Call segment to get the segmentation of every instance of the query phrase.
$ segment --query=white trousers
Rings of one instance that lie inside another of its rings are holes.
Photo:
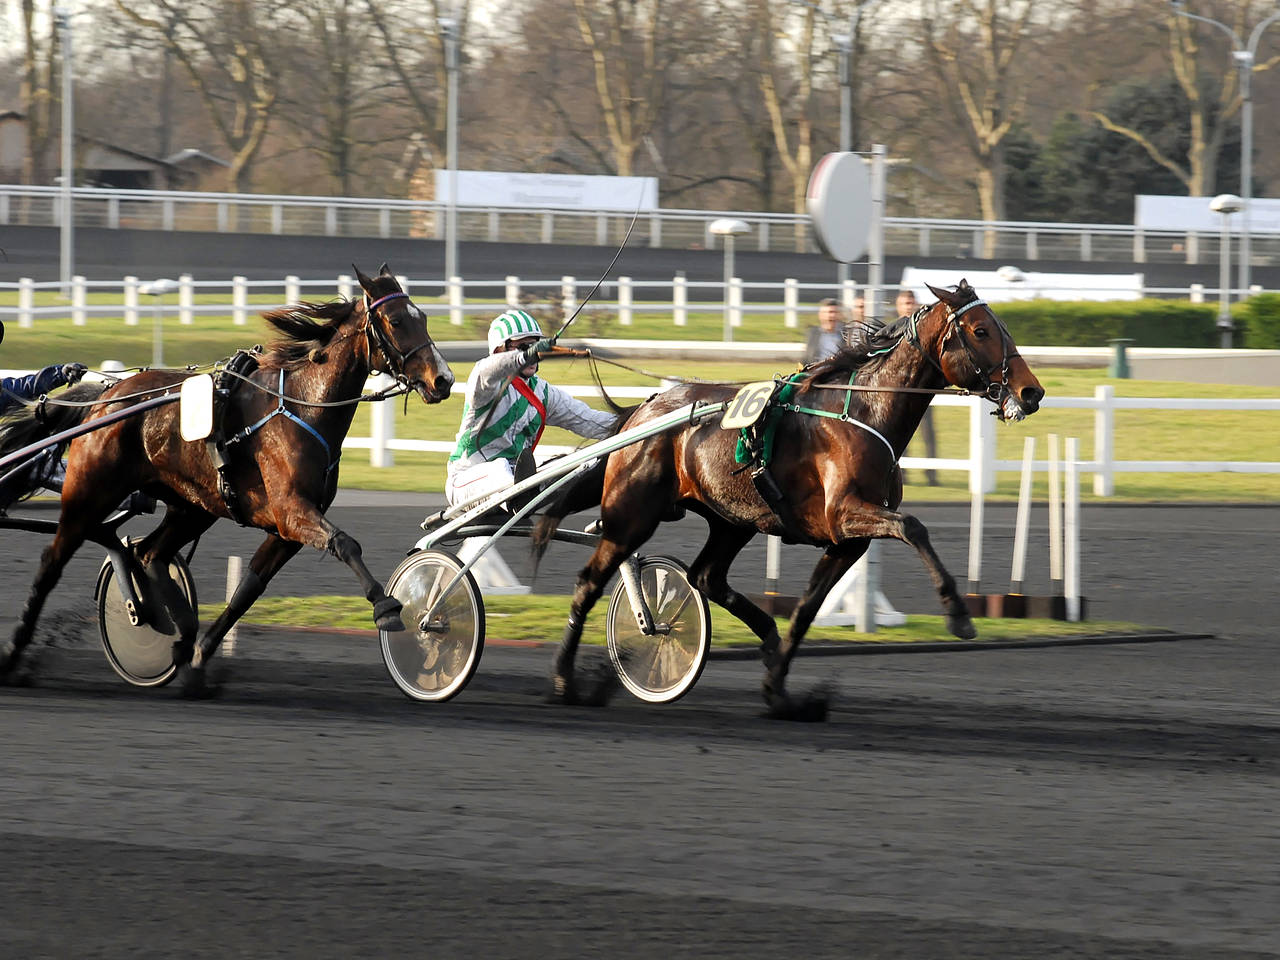
[[[446,482],[445,494],[450,507],[473,500],[513,485],[515,481],[512,463],[505,459],[496,459],[470,466],[457,468],[449,472]]]

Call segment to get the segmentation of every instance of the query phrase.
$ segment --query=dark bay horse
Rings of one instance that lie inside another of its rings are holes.
[[[790,699],[784,686],[791,660],[829,590],[876,538],[896,538],[917,549],[940,595],[950,632],[967,639],[977,634],[954,580],[939,560],[921,521],[897,510],[903,496],[899,461],[936,391],[950,385],[983,394],[996,403],[1001,420],[1019,420],[1037,410],[1045,391],[1018,353],[1009,331],[963,279],[955,291],[930,287],[938,302],[884,328],[862,349],[845,351],[809,367],[792,405],[827,413],[783,412],[777,424],[770,469],[783,498],[775,510],[758,492],[747,469],[734,462],[738,431],[721,429],[715,418],[656,435],[611,454],[603,470],[603,486],[588,473],[547,510],[534,545],[542,544],[564,515],[600,500],[603,537],[578,579],[553,676],[553,698],[579,703],[573,665],[585,617],[622,561],[643,545],[673,508],[683,506],[707,519],[709,539],[688,570],[693,585],[747,624],[761,640],[766,672],[762,691],[773,716],[816,720],[826,715],[824,698]],[[727,584],[727,573],[734,558],[757,533],[777,535],[789,542],[808,542],[825,548],[782,640],[772,617]],[[683,384],[648,400],[624,424],[628,429],[693,402],[728,401],[735,387]],[[850,386],[883,390],[856,392],[830,388]]]
[[[195,611],[181,618],[175,653],[187,694],[203,692],[205,664],[229,629],[261,594],[273,575],[305,544],[330,553],[352,568],[382,630],[401,630],[398,601],[388,597],[362,561],[360,544],[323,516],[337,491],[339,453],[364,385],[372,370],[386,371],[431,404],[448,398],[455,378],[428,334],[426,318],[384,264],[375,278],[356,270],[364,296],[322,304],[296,304],[263,315],[282,335],[259,357],[256,371],[230,379],[220,434],[225,438],[225,482],[221,487],[213,453],[204,441],[183,441],[177,404],[158,406],[73,439],[70,445],[57,534],[44,552],[20,622],[9,642],[0,647],[0,678],[11,672],[31,638],[41,609],[69,559],[86,539],[101,536],[103,522],[130,493],[140,490],[168,505],[163,521],[134,548],[144,589],[160,591],[174,610],[189,609],[169,575],[169,560],[223,516],[267,531],[230,603],[197,643]],[[96,403],[49,408],[40,418],[32,409],[8,424],[0,438],[1,452],[177,388],[190,373],[152,369],[107,387],[81,385],[71,397],[96,394]]]

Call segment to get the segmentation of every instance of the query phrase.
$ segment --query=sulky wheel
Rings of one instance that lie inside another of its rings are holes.
[[[402,603],[401,618],[407,628],[401,632],[380,631],[380,646],[388,671],[399,688],[413,700],[442,701],[452,698],[467,685],[479,665],[483,650],[485,626],[483,601],[477,584],[469,571],[449,590],[464,564],[449,552],[426,549],[408,556],[393,572],[385,592]]]
[[[149,591],[150,622],[132,623],[122,594],[115,581],[115,571],[108,557],[101,568],[95,588],[101,642],[108,661],[117,674],[131,684],[144,687],[160,686],[169,682],[177,671],[173,658],[173,646],[180,638],[175,613]],[[197,600],[195,585],[188,565],[181,556],[176,556],[169,565],[170,576],[182,592],[191,611],[196,611]],[[140,596],[144,596],[145,584],[134,583],[134,590]]]
[[[654,635],[644,635],[637,623],[625,585],[620,577],[611,597],[606,622],[606,635],[609,654],[620,681],[635,696],[647,702],[662,703],[675,701],[691,689],[702,671],[710,646],[710,611],[705,597],[690,584],[684,566],[673,558],[657,556],[640,559],[639,584],[655,625]]]

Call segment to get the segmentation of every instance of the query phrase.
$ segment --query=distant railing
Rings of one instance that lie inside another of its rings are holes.
[[[87,227],[359,237],[443,239],[445,218],[443,202],[382,198],[356,198],[134,190],[80,187],[72,191],[75,226]],[[884,221],[885,252],[889,255],[927,257],[983,257],[1021,262],[1045,260],[1205,263],[1217,262],[1220,241],[1218,232],[1146,231],[1128,224],[1086,224],[888,217]],[[624,211],[460,205],[457,210],[459,240],[523,243],[613,245],[621,241],[633,216]],[[725,216],[746,221],[752,232],[738,240],[738,249],[771,252],[813,252],[817,250],[808,215],[664,208],[640,213],[631,243],[678,249],[715,249],[718,243],[708,229],[712,221]],[[61,188],[0,184],[0,225],[57,227],[60,223]],[[1256,231],[1251,236],[1251,257],[1257,265],[1280,262],[1280,233]],[[994,251],[985,250],[988,234],[994,239]]]
[[[182,324],[193,324],[198,315],[231,316],[235,324],[246,325],[250,314],[307,298],[323,300],[336,295],[350,297],[358,288],[352,276],[341,275],[332,280],[302,280],[294,275],[277,280],[195,280],[189,275],[180,276],[171,294],[154,296],[146,293],[145,281],[135,276],[107,282],[73,276],[69,297],[37,305],[37,293],[62,293],[58,281],[0,282],[0,321],[30,328],[40,318],[70,318],[75,325],[84,325],[90,317],[123,317],[126,324],[135,326],[141,317],[178,316]],[[751,282],[732,277],[727,289],[723,281],[690,281],[679,275],[668,281],[636,280],[623,276],[604,282],[590,309],[614,314],[620,327],[631,327],[636,313],[670,313],[673,326],[686,326],[690,311],[721,311],[727,321],[728,340],[749,314],[781,315],[787,329],[810,323],[819,298],[835,295],[848,305],[862,288],[853,283],[816,283],[787,279],[780,282]],[[510,276],[500,281],[422,279],[399,276],[401,287],[425,300],[438,297],[451,325],[462,326],[468,313],[491,314],[523,302],[549,304],[554,300],[569,315],[596,281],[571,277],[533,279]],[[1194,284],[1184,288],[1140,288],[1139,294],[1169,296],[1201,302],[1218,291]],[[890,284],[881,289],[880,310],[868,310],[869,315],[883,316],[898,286]],[[1041,293],[1074,289],[1039,287]],[[1081,274],[1081,289],[1086,289],[1090,278]],[[589,314],[579,328],[589,328]]]

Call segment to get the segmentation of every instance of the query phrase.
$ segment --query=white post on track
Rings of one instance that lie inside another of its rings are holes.
[[[1061,595],[1062,577],[1062,524],[1059,450],[1058,435],[1052,433],[1047,435],[1048,455],[1049,540],[1049,561],[1051,586],[1056,588],[1057,595]]]
[[[973,492],[971,498],[970,536],[968,568],[969,593],[974,594],[980,592],[983,538],[984,510],[984,494],[980,489]]]
[[[227,574],[225,596],[225,602],[229,604],[238,586],[242,576],[242,558],[238,555],[229,555],[227,559]],[[234,623],[224,637],[222,644],[222,651],[225,656],[231,656],[235,654],[238,628]]]
[[[1082,619],[1080,577],[1080,526],[1079,461],[1078,438],[1070,437],[1065,440],[1065,474],[1064,587],[1067,621],[1078,622]]]
[[[1010,590],[1010,594],[1022,594],[1024,590],[1026,550],[1028,534],[1031,502],[1032,480],[1034,469],[1035,436],[1027,436],[1024,441],[1024,451],[1017,512],[1015,522],[1015,533]]]

